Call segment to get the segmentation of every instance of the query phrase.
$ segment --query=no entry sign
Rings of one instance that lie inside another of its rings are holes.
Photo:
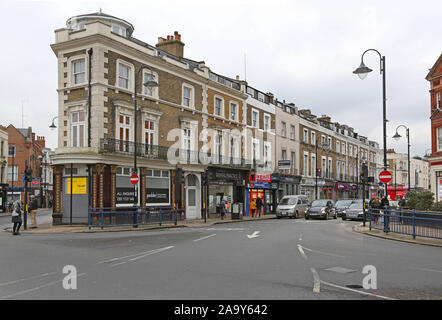
[[[391,181],[392,180],[392,176],[391,172],[387,171],[383,171],[381,172],[380,172],[379,176],[379,180],[384,183],[387,183]]]
[[[133,174],[130,176],[130,180],[131,184],[135,185],[138,184],[139,180],[139,178],[137,174]]]

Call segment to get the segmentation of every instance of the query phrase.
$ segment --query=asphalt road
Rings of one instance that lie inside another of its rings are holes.
[[[266,220],[217,225],[210,227],[179,228],[156,231],[118,232],[74,234],[24,234],[16,236],[0,231],[0,299],[217,299],[270,299],[361,300],[382,299],[440,299],[442,295],[442,248],[405,243],[375,238],[353,232],[352,227],[356,222],[338,220],[316,221],[294,220]],[[75,265],[78,277],[76,290],[65,290],[62,285],[65,275],[62,271],[65,265]],[[361,287],[365,275],[361,272],[366,265],[375,266],[377,274],[377,290],[366,290]]]

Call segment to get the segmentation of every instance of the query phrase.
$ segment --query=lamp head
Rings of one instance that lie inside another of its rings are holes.
[[[396,132],[396,133],[393,137],[397,142],[401,137],[402,136],[397,133],[399,132]]]
[[[53,121],[52,122],[52,123],[49,127],[52,131],[57,128]]]
[[[361,64],[357,69],[353,71],[353,73],[358,75],[361,80],[365,79],[369,72],[373,71],[373,70],[369,68],[361,61]]]

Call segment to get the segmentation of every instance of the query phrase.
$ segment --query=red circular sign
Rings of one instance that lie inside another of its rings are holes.
[[[380,172],[379,176],[379,180],[384,183],[387,183],[391,181],[392,179],[392,173],[388,171],[384,171]]]
[[[138,183],[139,182],[139,178],[137,174],[132,174],[130,177],[130,182],[134,185]]]

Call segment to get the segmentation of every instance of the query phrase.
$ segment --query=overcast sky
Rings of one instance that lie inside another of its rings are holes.
[[[405,129],[401,128],[399,132],[404,138],[396,142],[392,138],[398,125],[403,124],[410,128],[411,155],[424,154],[430,147],[430,121],[429,84],[424,78],[442,52],[442,1],[338,1],[239,0],[205,1],[129,1],[18,1],[0,0],[1,38],[0,62],[2,73],[0,80],[0,125],[31,126],[36,134],[46,136],[48,147],[57,148],[57,133],[48,129],[51,119],[57,115],[58,101],[56,90],[57,82],[57,60],[50,47],[54,40],[54,30],[65,27],[66,20],[72,16],[100,11],[122,18],[133,24],[135,29],[133,36],[154,46],[159,36],[165,37],[178,30],[185,44],[184,57],[205,62],[214,72],[233,78],[238,75],[256,89],[274,94],[277,99],[295,103],[300,108],[310,108],[313,114],[331,116],[332,120],[353,127],[358,133],[378,142],[382,149],[382,77],[379,70],[379,56],[373,52],[366,53],[364,63],[374,70],[365,80],[361,80],[351,72],[359,66],[362,52],[373,47],[386,56],[387,100],[387,147],[406,153]]]

